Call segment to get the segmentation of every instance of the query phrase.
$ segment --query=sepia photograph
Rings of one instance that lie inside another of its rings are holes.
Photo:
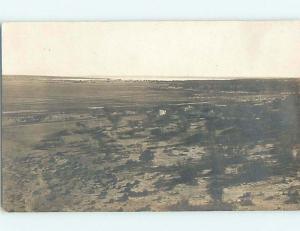
[[[2,27],[2,196],[2,207],[7,212],[62,212],[71,211],[84,212],[195,211],[300,210],[300,66],[299,61],[300,21],[258,21],[254,22],[222,21],[203,21],[167,22],[4,23]]]

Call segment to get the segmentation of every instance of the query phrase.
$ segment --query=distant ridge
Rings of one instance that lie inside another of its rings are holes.
[[[300,81],[300,77],[274,77],[270,76],[258,77],[248,77],[244,76],[236,77],[220,77],[210,76],[212,77],[206,76],[57,76],[37,75],[2,75],[2,77],[7,78],[11,77],[16,78],[36,78],[62,80],[80,81],[81,80],[111,80],[134,81],[193,81],[200,80],[198,81],[205,80],[273,80],[277,79],[280,80],[299,79]]]

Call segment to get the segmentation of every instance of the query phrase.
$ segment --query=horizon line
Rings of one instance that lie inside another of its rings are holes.
[[[239,77],[231,76],[167,76],[163,75],[159,76],[139,75],[118,76],[110,75],[97,75],[71,76],[49,75],[28,75],[6,74],[2,74],[1,77],[8,77],[10,76],[15,77],[19,77],[48,78],[58,78],[73,79],[77,79],[110,80],[121,80],[128,81],[132,80],[137,81],[172,81],[199,80],[252,80],[267,79],[265,80],[274,79],[300,79],[300,77],[290,76],[291,77],[284,76],[286,77],[280,76],[257,76],[253,77],[247,76],[237,76]]]

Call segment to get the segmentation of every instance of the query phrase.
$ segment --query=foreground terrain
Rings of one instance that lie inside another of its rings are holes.
[[[7,76],[3,78],[2,139],[3,207],[8,211],[162,211],[195,210],[300,210],[300,113],[299,80],[261,80],[185,81],[136,81],[52,78]]]

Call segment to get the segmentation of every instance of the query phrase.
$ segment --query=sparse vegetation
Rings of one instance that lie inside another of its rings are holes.
[[[30,81],[16,78],[9,79],[3,78],[4,89],[3,140],[3,206],[10,211],[122,211],[199,210],[300,209],[299,189],[300,159],[295,147],[299,147],[299,87],[299,80],[171,81],[100,81],[75,83],[34,79]],[[44,91],[44,86],[49,84],[49,90]],[[15,96],[12,92],[19,92]]]

